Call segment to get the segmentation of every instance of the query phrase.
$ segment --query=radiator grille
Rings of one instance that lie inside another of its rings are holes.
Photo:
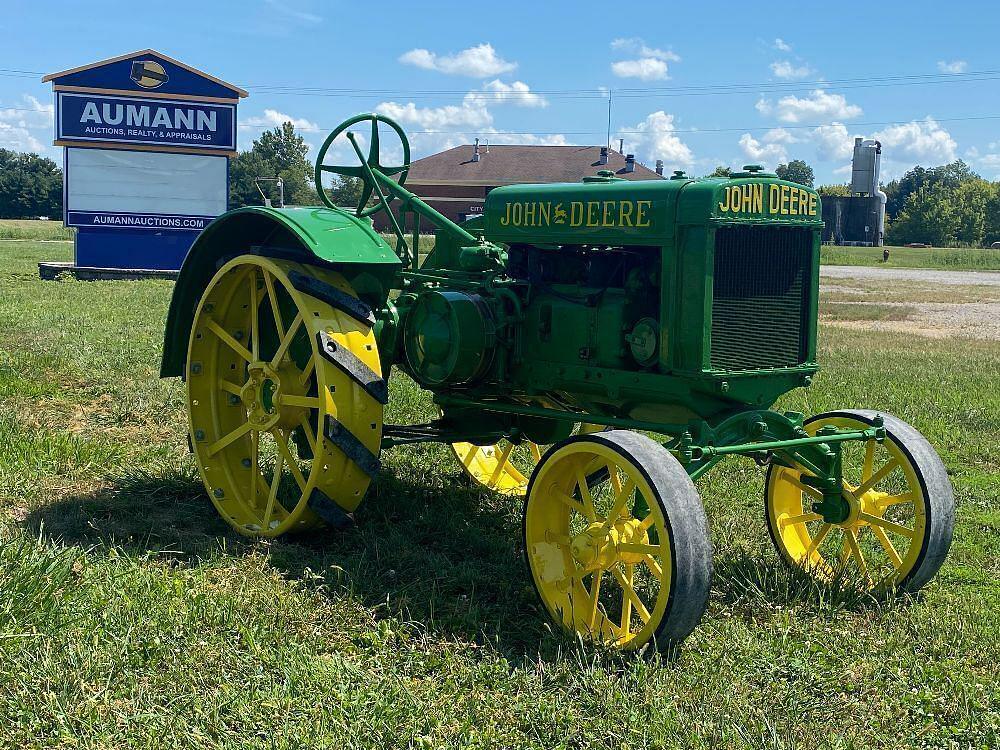
[[[805,228],[748,226],[728,226],[717,229],[715,247],[710,361],[713,369],[728,371],[789,367],[801,364],[807,356],[808,314],[811,283],[812,231]]]

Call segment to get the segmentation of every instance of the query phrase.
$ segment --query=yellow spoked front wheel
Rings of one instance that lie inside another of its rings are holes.
[[[550,449],[531,477],[525,506],[524,527],[526,558],[536,590],[549,615],[565,629],[614,647],[633,650],[653,641],[662,650],[686,637],[699,621],[707,602],[711,572],[711,550],[705,514],[697,492],[686,471],[666,449],[644,435],[616,430],[570,438]]]
[[[932,578],[943,562],[951,542],[954,513],[953,491],[943,464],[929,443],[912,426],[885,414],[886,440],[842,443],[845,496],[851,511],[841,523],[829,523],[811,509],[822,497],[817,489],[802,483],[803,469],[772,465],[768,472],[766,488],[766,512],[770,535],[781,557],[788,563],[800,567],[823,581],[850,580],[867,589],[915,591]],[[804,424],[806,431],[813,436],[823,425],[860,431],[871,426],[877,412],[848,410],[817,415]]]
[[[529,477],[549,446],[537,444],[526,440],[516,443],[506,439],[492,445],[481,446],[464,442],[450,444],[452,450],[467,475],[477,483],[502,494],[524,495],[527,489]],[[578,434],[586,434],[600,431],[605,428],[598,425],[583,424],[578,427]]]
[[[222,517],[241,533],[272,537],[291,530],[315,527],[322,521],[345,526],[377,470],[386,392],[373,332],[371,311],[359,301],[348,283],[337,273],[284,260],[247,255],[229,261],[216,273],[203,294],[192,325],[186,373],[191,443],[205,487]]]

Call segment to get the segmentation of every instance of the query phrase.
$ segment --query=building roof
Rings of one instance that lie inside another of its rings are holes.
[[[617,176],[631,180],[661,179],[660,175],[636,162],[634,172],[626,172],[626,157],[618,152],[609,148],[608,164],[600,164],[601,146],[523,145],[500,145],[480,146],[480,161],[473,161],[474,146],[468,143],[412,162],[407,179],[408,184],[459,184],[493,186],[530,183],[576,182],[603,169],[613,170]]]

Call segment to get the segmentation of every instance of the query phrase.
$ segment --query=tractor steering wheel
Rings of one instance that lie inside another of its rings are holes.
[[[401,186],[405,181],[410,165],[410,150],[408,140],[401,126],[389,117],[373,113],[367,113],[354,116],[340,124],[323,142],[316,162],[314,176],[317,193],[325,205],[331,208],[336,208],[322,184],[322,172],[328,172],[341,176],[355,177],[363,180],[364,186],[355,214],[360,217],[368,216],[382,209],[381,202],[373,206],[365,207],[376,188],[369,175],[369,169],[377,169],[386,176],[399,175],[395,179]],[[370,142],[368,156],[360,166],[329,165],[323,163],[328,151],[335,140],[351,126],[364,121],[371,121]],[[396,132],[400,139],[403,151],[403,162],[401,166],[385,167],[380,164],[380,145],[378,127],[380,122],[387,124]],[[385,199],[390,203],[395,196],[389,195]]]

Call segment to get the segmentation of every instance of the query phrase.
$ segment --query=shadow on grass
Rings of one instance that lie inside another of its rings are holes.
[[[357,513],[358,526],[342,533],[329,530],[286,537],[276,541],[250,540],[235,533],[217,514],[196,474],[180,472],[166,476],[130,475],[95,493],[59,500],[30,513],[24,524],[34,533],[62,543],[100,549],[114,547],[131,555],[162,554],[178,564],[194,565],[221,556],[238,557],[251,552],[267,553],[271,565],[288,577],[323,584],[331,596],[354,595],[382,616],[419,624],[426,631],[470,641],[490,640],[506,652],[538,653],[540,640],[551,641],[557,649],[562,639],[546,637],[545,617],[537,602],[520,551],[521,500],[478,491],[455,475],[432,487],[407,481],[384,470]]]

